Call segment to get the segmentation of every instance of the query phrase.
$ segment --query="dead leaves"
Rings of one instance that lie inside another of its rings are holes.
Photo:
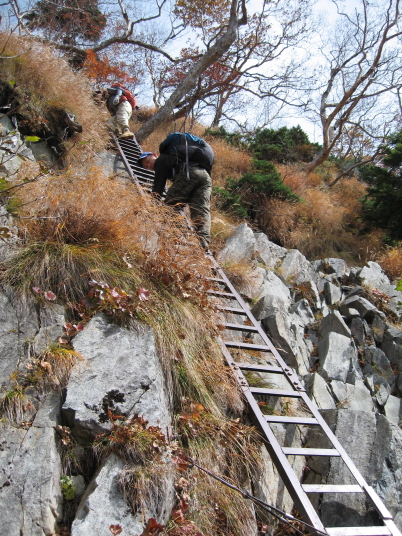
[[[154,518],[150,518],[148,521],[146,526],[143,532],[140,536],[155,536],[159,534],[164,529],[164,525],[160,525]]]

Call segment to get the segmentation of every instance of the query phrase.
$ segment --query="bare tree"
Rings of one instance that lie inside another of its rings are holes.
[[[239,114],[234,113],[228,114],[228,110],[235,111],[241,94],[246,94],[250,109],[253,105],[261,109],[261,99],[269,99],[277,104],[279,110],[284,104],[305,108],[308,101],[307,91],[303,91],[303,86],[310,88],[300,58],[296,61],[288,59],[295,51],[300,43],[308,37],[312,29],[310,14],[310,0],[277,0],[273,1],[263,0],[260,11],[250,16],[248,24],[241,28],[235,41],[225,54],[202,73],[192,91],[183,96],[177,107],[176,117],[181,117],[188,114],[196,104],[202,102],[204,111],[213,113],[212,128],[218,127],[222,118],[238,123]],[[167,95],[192,67],[198,59],[198,49],[193,47],[182,50],[181,61],[173,65],[165,62],[165,68],[161,70],[160,77],[153,81],[160,91]],[[207,48],[213,30],[195,13],[187,22],[199,30],[201,40]],[[246,108],[239,110],[244,117]],[[287,59],[281,63],[281,58]]]
[[[223,33],[210,46],[189,71],[182,81],[178,85],[166,102],[150,120],[140,128],[136,136],[140,144],[164,121],[166,120],[179,103],[183,96],[189,93],[196,85],[201,75],[206,69],[220,58],[230,47],[236,39],[239,27],[247,23],[247,13],[245,0],[232,0],[231,2],[229,19]]]
[[[332,0],[337,8],[340,19],[330,46],[324,46],[323,51],[327,64],[322,74],[329,73],[322,89],[317,111],[321,122],[323,141],[322,149],[305,169],[310,173],[330,156],[331,151],[341,142],[345,132],[353,133],[356,137],[358,131],[378,141],[380,124],[386,135],[387,125],[395,116],[396,94],[402,86],[402,72],[400,38],[402,31],[400,27],[400,0],[381,0],[377,3],[366,0],[361,0],[361,9],[349,14],[341,11],[337,0]],[[385,100],[387,109],[380,110]]]

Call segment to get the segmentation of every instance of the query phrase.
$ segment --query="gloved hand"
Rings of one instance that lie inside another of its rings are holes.
[[[113,100],[113,104],[116,105],[118,105],[120,99],[117,95]]]

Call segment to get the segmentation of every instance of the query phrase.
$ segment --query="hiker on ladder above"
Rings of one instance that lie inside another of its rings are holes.
[[[209,144],[202,139],[188,133],[175,132],[171,134],[161,143],[159,148],[160,156],[152,152],[142,153],[137,163],[146,169],[155,171],[153,190],[155,194],[163,195],[167,179],[174,181],[166,194],[165,203],[181,210],[184,204],[189,204],[191,217],[196,230],[200,238],[202,246],[207,250],[210,239],[210,202],[212,187],[211,172],[214,161],[214,153]]]
[[[120,138],[133,138],[134,134],[130,130],[129,123],[134,109],[138,109],[136,96],[134,95],[120,83],[114,83],[111,87],[106,90],[108,94],[106,104],[109,111],[112,116],[107,122],[108,125],[112,132]]]

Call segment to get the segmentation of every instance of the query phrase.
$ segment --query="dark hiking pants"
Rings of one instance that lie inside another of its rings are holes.
[[[189,204],[191,218],[197,233],[209,245],[210,237],[211,218],[210,215],[210,201],[212,189],[212,181],[210,176],[207,171],[197,166],[190,166],[188,180],[186,172],[184,169],[176,176],[172,185],[168,191],[165,200],[166,204],[179,207],[184,204]]]

